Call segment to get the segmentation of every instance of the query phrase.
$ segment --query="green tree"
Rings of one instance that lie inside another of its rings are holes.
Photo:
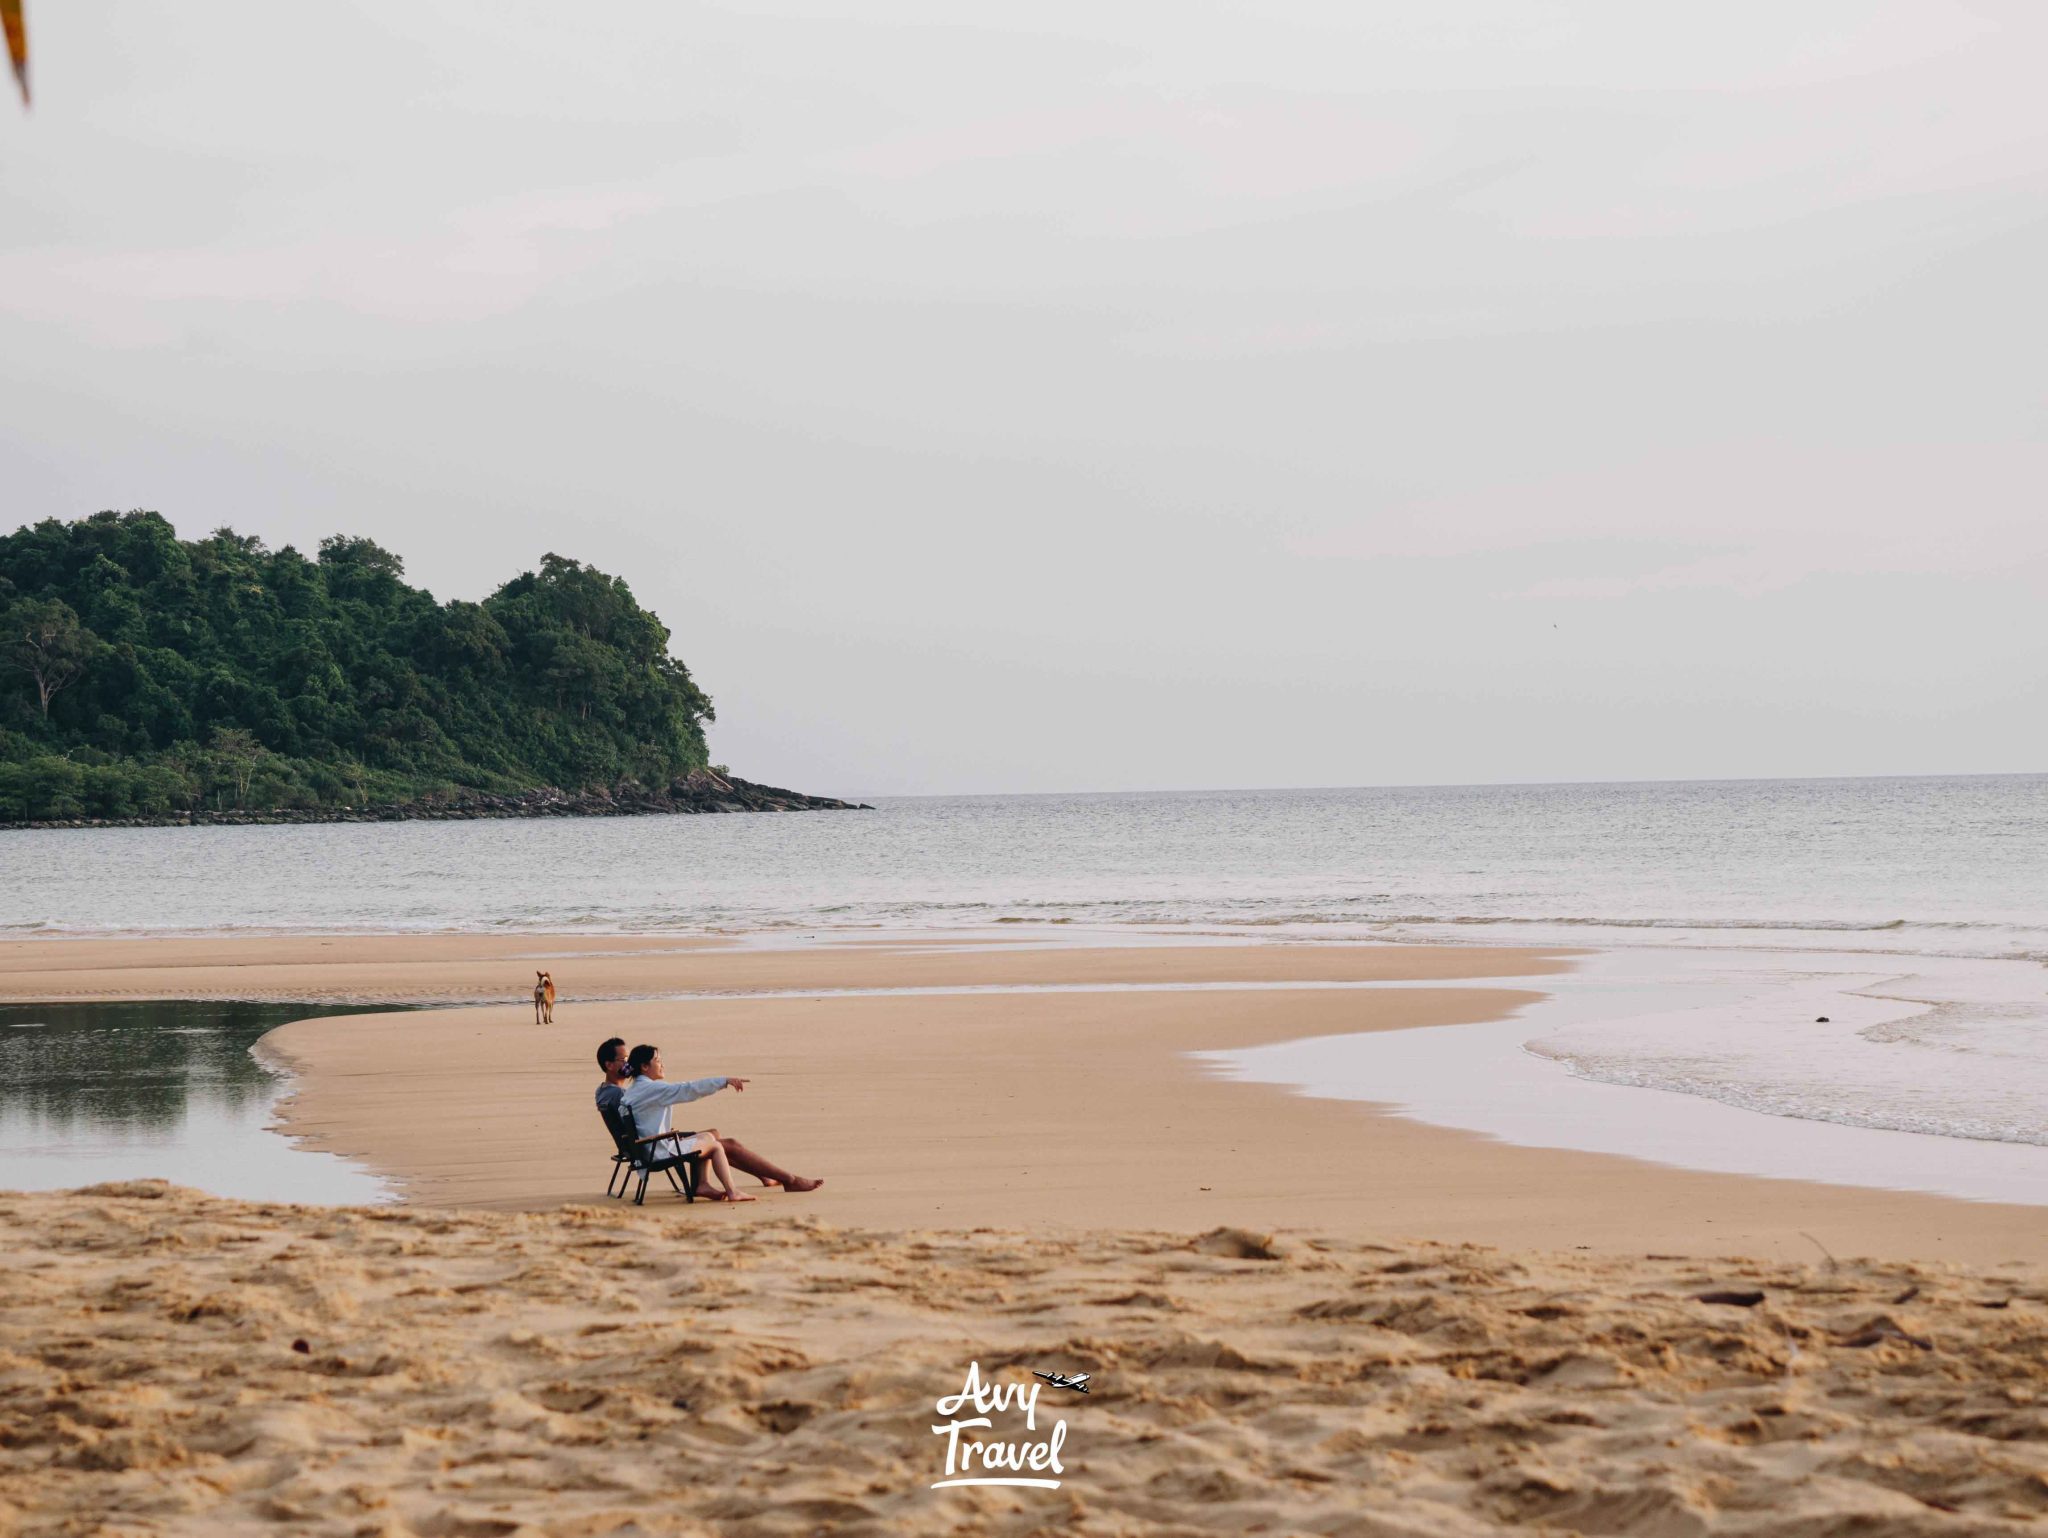
[[[441,603],[405,582],[403,560],[370,540],[340,535],[321,542],[316,560],[225,528],[186,542],[156,513],[141,510],[40,522],[0,537],[0,660],[33,686],[0,692],[0,819],[163,811],[228,800],[249,808],[377,804],[554,786],[574,791],[632,781],[655,785],[704,765],[712,704],[670,649],[670,629],[637,602],[627,583],[553,551],[480,602]]]
[[[211,758],[221,772],[235,787],[237,808],[244,806],[250,782],[264,756],[262,747],[252,731],[240,727],[219,727],[214,730],[211,741]]]
[[[81,625],[74,609],[60,600],[30,600],[16,603],[0,621],[0,637],[4,637],[4,657],[9,667],[27,675],[35,686],[42,715],[47,719],[53,697],[79,679],[100,644],[92,632]]]

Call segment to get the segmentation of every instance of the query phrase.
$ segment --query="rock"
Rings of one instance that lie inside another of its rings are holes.
[[[651,790],[633,781],[571,793],[551,786],[506,794],[471,792],[449,801],[416,802],[376,807],[343,807],[265,811],[194,811],[131,819],[71,819],[5,824],[0,827],[49,828],[295,824],[384,821],[455,820],[536,817],[703,814],[819,810],[873,810],[871,806],[756,784],[733,776],[720,776],[708,770],[698,770]]]

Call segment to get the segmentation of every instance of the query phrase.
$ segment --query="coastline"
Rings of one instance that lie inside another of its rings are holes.
[[[232,996],[442,1002],[518,995],[533,966],[552,965],[564,989],[553,1026],[535,1026],[526,1002],[292,1023],[264,1039],[295,1076],[280,1124],[308,1146],[361,1161],[421,1205],[537,1210],[600,1199],[606,1152],[589,1104],[594,1042],[609,1033],[664,1044],[679,1075],[739,1072],[754,1085],[707,1102],[701,1117],[798,1170],[827,1176],[826,1192],[729,1210],[699,1203],[676,1221],[720,1224],[787,1212],[852,1227],[1028,1225],[1068,1231],[1234,1226],[1527,1248],[1808,1258],[1818,1252],[1995,1263],[2048,1258],[2037,1209],[1783,1179],[1705,1174],[1608,1155],[1516,1146],[1408,1120],[1370,1102],[1313,1099],[1276,1086],[1232,1082],[1191,1055],[1348,1034],[1441,1028],[1493,1018],[1534,995],[1497,983],[1569,967],[1563,953],[1369,945],[1186,945],[1100,949],[932,940],[772,949],[707,939],[359,936],[210,940],[13,941],[0,948],[4,991],[22,997]],[[1398,989],[1288,986],[1395,981]]]
[[[655,791],[629,784],[573,791],[547,785],[510,793],[467,791],[452,799],[368,805],[254,810],[196,810],[121,818],[79,817],[0,822],[0,831],[261,826],[591,817],[702,815],[821,810],[874,810],[873,806],[794,791],[700,770]]]

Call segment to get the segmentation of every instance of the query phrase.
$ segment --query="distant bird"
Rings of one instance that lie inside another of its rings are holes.
[[[1068,1375],[1034,1370],[1034,1375],[1046,1380],[1055,1386],[1071,1389],[1085,1394],[1089,1392],[1088,1383],[1091,1375],[1086,1373]]]

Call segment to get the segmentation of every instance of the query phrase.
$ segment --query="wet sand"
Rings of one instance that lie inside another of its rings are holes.
[[[1198,1230],[1214,1224],[1586,1252],[1751,1255],[1795,1262],[1825,1253],[1921,1260],[2048,1261],[2048,1229],[2035,1209],[1782,1180],[1701,1174],[1607,1156],[1518,1148],[1384,1114],[1379,1108],[1212,1078],[1185,1054],[1330,1033],[1448,1026],[1497,1016],[1527,996],[1488,979],[1536,977],[1571,964],[1560,952],[1332,944],[1105,948],[896,942],[783,950],[672,941],[521,937],[13,943],[3,986],[22,997],[63,982],[75,997],[122,993],[471,999],[497,992],[508,1004],[291,1024],[264,1041],[298,1076],[282,1125],[311,1145],[362,1160],[423,1205],[533,1210],[601,1197],[609,1150],[592,1104],[595,1042],[610,1034],[660,1044],[674,1077],[735,1073],[753,1082],[686,1109],[678,1124],[717,1127],[827,1186],[729,1210],[654,1196],[691,1225],[743,1223],[793,1206],[834,1225]],[[1085,986],[1099,991],[747,998],[771,990]],[[563,989],[553,1025],[536,1025],[522,995],[537,964],[553,969]],[[1257,985],[1422,978],[1442,986],[1380,991]],[[732,997],[620,1000],[662,990],[712,990]]]

